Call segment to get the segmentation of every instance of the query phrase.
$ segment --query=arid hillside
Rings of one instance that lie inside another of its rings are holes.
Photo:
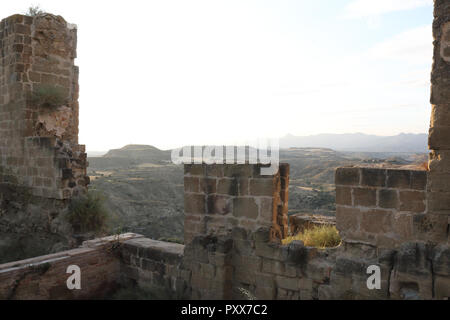
[[[105,196],[107,205],[114,217],[114,227],[122,232],[129,231],[136,232],[155,239],[171,239],[177,241],[183,239],[183,167],[170,163],[170,151],[162,151],[152,146],[138,145],[130,145],[119,149],[112,150],[101,157],[89,157],[89,174],[91,178],[91,188],[102,192]],[[397,154],[391,153],[361,153],[339,152],[330,149],[316,148],[293,148],[280,151],[281,162],[289,162],[291,170],[289,192],[289,214],[301,212],[330,215],[335,215],[334,169],[340,166],[353,165],[414,165],[425,161],[427,155],[406,153]]]

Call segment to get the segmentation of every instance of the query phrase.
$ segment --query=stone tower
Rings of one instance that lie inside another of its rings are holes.
[[[24,256],[48,252],[57,243],[69,244],[71,231],[63,217],[71,198],[86,191],[89,179],[86,175],[86,154],[83,146],[78,144],[78,68],[73,64],[76,57],[77,32],[76,27],[67,23],[62,17],[49,14],[34,16],[14,15],[0,21],[0,195],[2,212],[1,237],[0,245],[13,256],[18,252],[22,252]]]

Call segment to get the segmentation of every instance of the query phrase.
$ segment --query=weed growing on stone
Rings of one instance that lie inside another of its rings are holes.
[[[104,197],[98,192],[90,191],[86,194],[72,199],[67,217],[69,222],[76,232],[100,232],[105,230],[109,216],[108,212],[104,204]]]
[[[64,89],[61,87],[53,85],[41,85],[31,93],[30,102],[35,105],[41,107],[52,108],[56,108],[61,106],[67,103],[67,98]]]
[[[45,13],[38,5],[36,6],[30,6],[26,12],[24,14],[28,16],[33,17],[39,16],[44,14]]]
[[[341,242],[341,238],[338,231],[335,226],[326,225],[324,226],[316,226],[312,228],[303,231],[294,236],[288,237],[282,240],[282,244],[288,244],[294,240],[298,240],[303,241],[304,245],[307,246],[320,248],[337,247]]]

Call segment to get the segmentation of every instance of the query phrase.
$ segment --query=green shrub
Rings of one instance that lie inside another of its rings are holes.
[[[75,232],[105,232],[109,216],[108,212],[104,204],[104,197],[98,192],[90,191],[86,194],[72,199],[67,217]]]
[[[24,13],[25,15],[33,17],[43,15],[45,12],[41,10],[42,9],[38,6],[30,6],[26,12]]]
[[[42,107],[53,108],[59,107],[67,103],[67,96],[65,90],[61,87],[53,85],[41,85],[31,93],[30,101],[35,105]]]
[[[341,238],[338,231],[335,226],[325,225],[321,226],[316,226],[312,228],[304,230],[304,231],[297,234],[298,235],[288,237],[282,240],[282,244],[287,244],[295,240],[303,241],[304,245],[307,246],[320,248],[333,247],[339,246],[341,242]]]

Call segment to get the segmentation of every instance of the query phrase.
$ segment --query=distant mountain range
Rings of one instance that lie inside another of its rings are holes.
[[[321,134],[306,136],[296,136],[289,134],[280,138],[279,142],[282,149],[295,148],[323,148],[332,149],[338,151],[361,152],[391,152],[400,153],[404,152],[415,153],[428,153],[428,134],[407,134],[403,133],[393,136],[383,136],[371,135],[360,133],[353,133],[351,134]],[[88,157],[119,158],[124,158],[138,160],[166,161],[170,159],[171,150],[161,150],[153,146],[147,145],[127,145],[122,148],[109,150],[108,152],[94,151],[88,151]]]
[[[352,134],[322,134],[306,136],[295,136],[288,134],[280,139],[280,148],[306,148],[310,147],[323,148],[328,148],[340,151],[371,152],[413,152],[422,153],[428,151],[428,134],[408,134],[402,133],[395,136],[385,136],[369,135],[361,133],[354,133]]]

